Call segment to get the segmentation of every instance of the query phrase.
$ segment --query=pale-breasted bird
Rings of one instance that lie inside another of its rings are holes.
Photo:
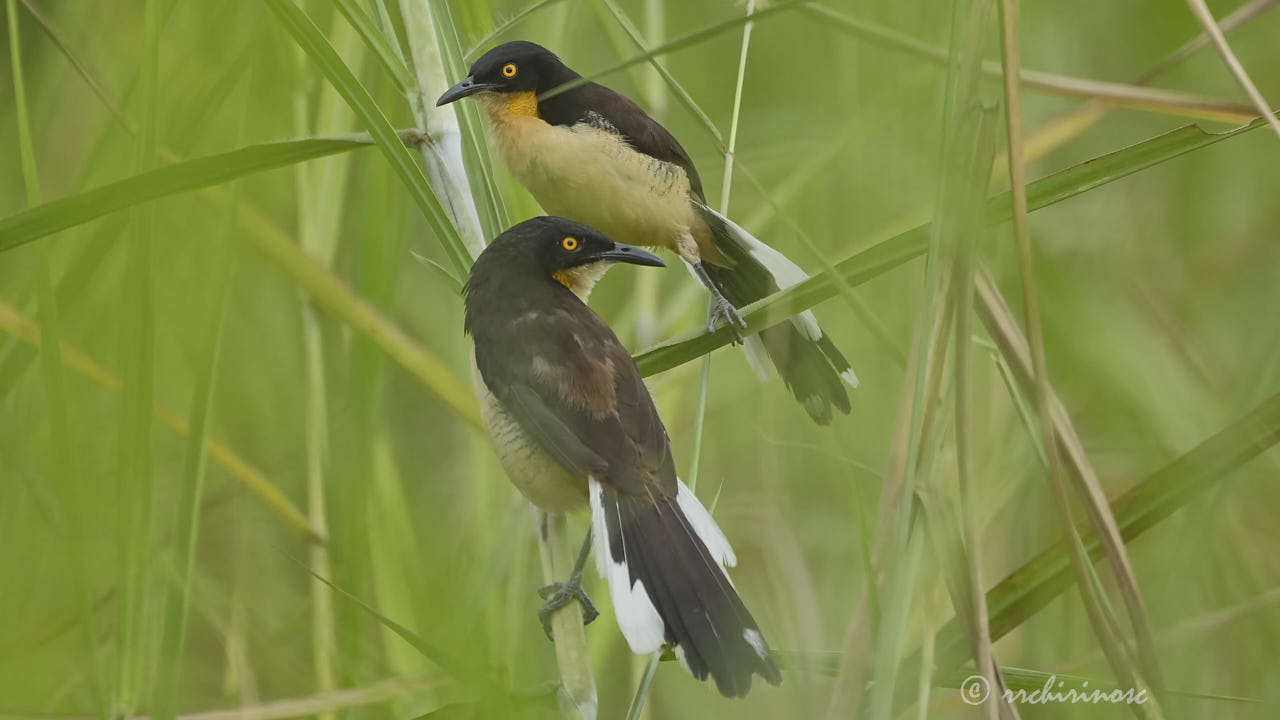
[[[598,231],[563,218],[539,217],[520,223],[500,235],[476,260],[465,289],[465,328],[472,338],[482,415],[497,456],[514,485],[532,502],[550,512],[590,506],[597,568],[608,581],[619,627],[634,653],[647,654],[668,646],[696,678],[712,678],[722,695],[743,696],[756,674],[775,685],[782,679],[765,639],[724,570],[737,563],[732,548],[710,514],[677,476],[666,429],[629,353],[610,329],[583,301],[593,286],[613,262],[663,266],[661,259],[639,248],[616,243]],[[594,611],[580,585],[587,544],[568,582],[561,585],[539,614],[545,615],[575,598]]]
[[[438,106],[473,96],[488,113],[490,138],[511,171],[547,212],[585,223],[624,243],[675,250],[709,290],[714,300],[712,326],[720,319],[736,329],[746,326],[736,308],[805,280],[807,276],[795,263],[707,205],[700,178],[688,154],[673,136],[630,99],[591,81],[543,98],[551,90],[581,78],[548,50],[531,42],[513,41],[488,51],[472,65],[469,76],[440,96]],[[823,332],[812,312],[806,311],[744,340],[748,356],[758,373],[768,373],[761,356],[766,353],[791,391],[816,422],[829,423],[833,407],[847,415],[851,406],[843,383],[856,387],[858,381],[847,360]]]

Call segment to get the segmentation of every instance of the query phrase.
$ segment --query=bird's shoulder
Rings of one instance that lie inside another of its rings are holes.
[[[545,121],[553,125],[571,126],[585,124],[619,135],[634,150],[664,162],[673,164],[684,170],[689,180],[691,189],[700,201],[704,198],[700,178],[687,152],[668,130],[629,98],[605,86],[590,82],[575,89],[549,99],[541,104],[540,111]]]

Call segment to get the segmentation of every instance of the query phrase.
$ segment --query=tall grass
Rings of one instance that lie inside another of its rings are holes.
[[[1159,696],[1140,711],[1165,716],[1272,717],[1280,700],[1274,521],[1280,438],[1280,257],[1275,248],[1276,142],[1254,105],[1280,95],[1274,2],[1209,3],[1211,15],[1108,6],[1054,6],[971,0],[949,7],[878,0],[851,5],[784,2],[731,7],[650,0],[273,0],[258,4],[5,0],[7,81],[0,89],[0,328],[0,688],[0,715],[99,717],[551,717],[596,704],[599,717],[932,717],[973,717],[955,687],[973,672],[1030,691],[1051,677],[1096,688],[1145,684]],[[595,292],[593,306],[630,341],[663,413],[683,475],[698,486],[739,553],[734,581],[786,665],[784,683],[731,704],[661,659],[634,659],[616,629],[603,583],[587,579],[604,615],[583,633],[566,613],[557,648],[537,627],[539,564],[558,576],[587,524],[571,515],[541,542],[480,433],[457,285],[483,241],[537,207],[489,154],[475,107],[435,110],[431,102],[487,46],[514,37],[545,41],[574,68],[643,102],[678,136],[730,215],[814,272],[813,279],[743,309],[753,328],[812,306],[862,377],[851,416],[818,429],[776,381],[760,384],[736,350],[715,354],[730,334],[705,332],[701,290],[682,272],[616,273]],[[1123,717],[1131,708],[987,706],[983,716]]]

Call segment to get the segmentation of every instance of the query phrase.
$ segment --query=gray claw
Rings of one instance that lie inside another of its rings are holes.
[[[565,583],[554,583],[539,588],[538,594],[547,601],[538,609],[538,616],[547,638],[554,641],[551,629],[550,617],[556,611],[575,599],[581,604],[583,613],[583,624],[588,625],[599,616],[598,610],[582,586],[582,574],[575,571]]]
[[[746,328],[747,324],[737,309],[726,299],[722,297],[715,297],[711,314],[708,324],[708,331],[713,332],[718,325],[722,324],[730,329],[734,333],[737,342],[741,342],[743,338],[741,330]]]

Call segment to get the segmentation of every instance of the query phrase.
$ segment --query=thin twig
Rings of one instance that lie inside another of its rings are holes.
[[[1257,116],[1248,106],[1213,98],[1172,91],[1143,87],[1139,84],[1121,84],[1020,69],[1016,75],[1025,86],[1064,96],[1104,100],[1131,108],[1223,122],[1247,122]],[[802,10],[847,33],[937,64],[947,64],[947,51],[900,32],[849,16],[816,4],[805,4]],[[997,79],[1003,73],[998,63],[988,61],[982,64],[982,73]]]
[[[121,124],[129,134],[134,135],[137,131],[137,125],[120,105],[96,78],[85,62],[75,53],[63,34],[55,27],[46,15],[30,0],[20,0],[23,6],[41,28],[59,48],[77,72],[103,104]]]
[[[1144,85],[1178,64],[1211,42],[1209,35],[1203,31],[1185,43],[1132,82],[1133,85]],[[1241,6],[1222,19],[1217,25],[1223,33],[1228,33],[1266,12],[1278,4],[1280,0],[1254,0]]]
[[[769,5],[745,16],[738,16],[725,20],[650,49],[636,56],[562,84],[540,95],[538,99],[548,99],[590,82],[640,63],[688,47],[745,23],[758,21],[784,11],[800,7],[808,0],[785,0],[778,3]]]
[[[1275,116],[1270,105],[1263,97],[1229,46],[1221,29],[1216,23],[1204,0],[1186,0],[1189,7],[1197,22],[1201,25],[1236,81],[1246,93],[1261,116],[1265,117],[1278,137],[1280,137],[1280,121]]]
[[[873,652],[873,629],[878,623],[879,611],[877,600],[883,584],[885,559],[891,538],[892,526],[887,522],[878,522],[876,526],[868,564],[870,570],[862,592],[847,623],[826,716],[830,720],[859,717]],[[909,440],[911,411],[914,404],[916,366],[921,360],[919,349],[925,333],[925,324],[917,322],[904,376],[903,391],[900,395],[892,439],[890,443],[884,484],[875,517],[882,518],[893,517],[902,497],[901,488],[905,474],[907,446]]]

